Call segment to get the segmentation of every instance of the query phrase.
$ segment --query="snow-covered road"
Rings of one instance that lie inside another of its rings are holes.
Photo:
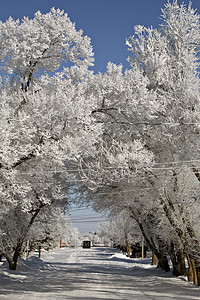
[[[124,256],[114,249],[106,248],[98,248],[84,249],[80,248],[74,249],[64,248],[42,253],[42,261],[34,257],[30,258],[26,264],[20,263],[18,272],[9,272],[2,265],[0,272],[0,299],[24,299],[28,300],[37,299],[86,299],[90,300],[97,299],[112,299],[151,300],[167,300],[172,299],[182,300],[187,299],[189,300],[200,299],[200,288],[196,287],[180,278],[173,278],[170,273],[165,273],[151,266],[148,259],[143,260],[139,259],[129,259]]]

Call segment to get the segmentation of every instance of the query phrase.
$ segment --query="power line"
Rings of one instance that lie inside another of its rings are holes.
[[[98,219],[103,217],[103,215],[101,216],[102,215],[95,216],[91,214],[92,215],[89,215],[85,216],[87,215],[71,216],[73,217],[69,216],[69,217],[72,221],[81,220],[94,219]]]
[[[18,181],[15,180],[13,186],[16,184],[20,184],[22,185],[25,183],[30,183],[30,184],[34,183],[43,184],[55,184],[55,181],[51,180],[52,181],[42,179],[37,181],[33,180],[28,180],[26,178],[24,182],[22,180]],[[97,179],[95,178],[91,178],[88,176],[89,177],[85,177],[85,179],[79,179],[75,180],[67,179],[62,179],[62,182],[65,183],[74,183],[91,181],[95,181]],[[146,174],[146,175],[138,173],[132,174],[128,174],[129,178],[143,178],[154,177],[157,175],[155,174]],[[151,170],[150,171],[162,170],[160,171],[166,170],[173,171],[175,170],[174,167],[153,167],[149,169]],[[160,164],[165,165],[172,164],[177,165],[181,163],[179,162],[170,162],[168,163],[157,163],[158,166]],[[200,162],[200,160],[195,160],[191,161],[185,161],[185,163],[187,163]],[[168,175],[165,174],[162,174],[158,176],[160,177],[164,177]],[[186,166],[190,169],[192,169],[195,167],[191,166]],[[198,172],[193,171],[192,173],[194,174],[198,174]],[[5,185],[8,183],[0,183],[0,185]],[[122,168],[116,168],[116,170],[120,169]],[[199,172],[200,174],[200,169]],[[36,173],[35,176],[37,175]]]
[[[176,164],[189,163],[200,162],[200,160],[198,159],[194,160],[190,160],[180,161],[172,161],[160,163],[154,163],[154,165],[163,165],[172,164]]]
[[[94,194],[93,195],[89,194],[89,197],[94,196],[117,196],[125,194],[132,192],[136,192],[138,197],[143,195],[139,194],[142,193],[144,191],[152,191],[158,192],[162,190],[167,188],[167,186],[151,187],[142,188],[137,186],[133,189],[119,190],[115,192],[97,192]],[[191,192],[195,190],[196,192],[196,186],[195,188],[191,189],[193,188],[189,189],[187,187],[187,191],[191,191]],[[47,197],[48,200],[55,200],[55,198],[53,198]],[[68,210],[67,213],[70,213],[70,210]]]
[[[97,221],[77,221],[73,222],[74,224],[79,223],[97,223],[105,221],[105,220],[101,220]],[[107,221],[108,220],[106,220],[106,221]]]
[[[19,181],[14,181],[14,184],[10,185],[11,186],[15,186],[15,184],[19,184],[21,185],[29,183],[31,184],[33,183],[44,184],[48,185],[51,184],[55,184],[55,181],[42,180],[38,181],[31,181],[25,180],[25,182]],[[152,177],[156,178],[157,175],[155,174],[145,174],[147,175],[137,173],[135,174],[129,175],[129,178],[135,178],[146,179],[150,177]],[[95,178],[91,178],[87,177],[89,178],[74,180],[64,180],[63,178],[63,183],[67,183],[82,182],[86,182],[91,180],[93,181],[97,180]],[[168,171],[172,171],[176,170],[172,167],[162,167],[158,168],[153,168],[149,170],[159,170],[163,171],[163,170]],[[161,177],[165,177],[170,175],[168,174],[162,174],[158,176]],[[0,183],[0,185],[4,186],[8,184],[6,182],[4,183]],[[199,174],[200,172],[200,171],[198,172],[192,171],[193,174]],[[179,162],[174,162],[174,164],[179,164]],[[193,166],[189,168],[193,170]],[[168,164],[167,162],[166,164]],[[125,179],[127,179],[126,177]]]
[[[124,122],[126,121],[118,122],[111,122],[113,121],[104,122],[98,121],[98,123],[106,124],[117,125],[132,125],[136,126],[139,125],[156,126],[183,126],[192,125],[190,126],[200,125],[200,122],[157,122],[153,123],[142,121],[144,122]],[[8,117],[9,121],[19,122],[23,125],[22,121],[18,119],[9,118]],[[69,122],[74,120],[73,118],[66,120],[69,121]],[[27,119],[28,120],[23,120],[26,122],[29,120]],[[84,116],[83,119],[84,121]]]
[[[81,208],[73,209],[68,211],[69,213],[72,212],[76,211],[87,210],[92,208],[90,205],[89,207]]]
[[[77,172],[79,173],[83,171],[92,171],[95,169],[89,168],[85,168],[81,169],[71,169],[61,170],[57,170],[45,171],[47,170],[41,171],[35,171],[35,174],[30,172],[30,171],[25,172],[21,172],[18,170],[16,171],[18,171],[16,175],[18,175],[18,173],[21,175],[27,175],[34,176],[38,174],[43,174],[44,172],[44,176],[46,174],[58,173]],[[148,164],[143,167],[140,167],[140,170],[146,167],[146,168],[153,169],[161,169],[161,168],[155,168],[154,166],[157,165],[163,165],[178,164],[182,164],[195,163],[200,162],[200,159],[195,159],[197,160],[188,160],[176,161],[172,161],[156,163],[156,162],[151,164],[151,165]],[[111,166],[102,168],[104,170],[115,170],[126,169],[122,166],[123,167],[114,167]],[[84,179],[77,179],[71,180],[71,178],[69,182],[84,181]],[[96,167],[95,171],[99,171],[98,170]],[[162,168],[162,169],[164,169],[166,168]],[[66,179],[65,182],[67,182]]]

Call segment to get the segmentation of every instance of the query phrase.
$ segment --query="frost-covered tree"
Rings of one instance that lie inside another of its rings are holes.
[[[66,216],[61,208],[56,206],[53,204],[50,206],[46,207],[40,211],[40,213],[30,230],[26,238],[27,243],[23,244],[26,246],[26,244],[31,251],[40,247],[48,250],[60,246],[60,242],[65,242],[69,247],[71,244],[69,239],[77,240],[78,233],[76,229],[72,225],[70,219]],[[74,246],[74,243],[71,245]]]
[[[163,169],[159,182],[162,187],[160,194],[161,203],[169,222],[175,231],[181,241],[184,251],[188,256],[189,260],[192,259],[196,267],[197,279],[199,285],[199,242],[191,221],[192,217],[189,213],[195,214],[192,210],[188,208],[197,196],[196,192],[199,190],[199,184],[196,180],[195,175],[199,181],[199,172],[196,166],[198,158],[199,141],[198,137],[199,133],[199,59],[200,27],[199,16],[191,6],[191,2],[187,8],[184,4],[178,5],[177,1],[168,2],[163,10],[161,17],[163,21],[159,29],[147,28],[138,25],[135,29],[135,35],[130,38],[127,43],[133,55],[129,60],[133,68],[137,67],[141,69],[148,82],[147,86],[150,93],[154,93],[157,104],[152,119],[148,121],[149,126],[146,131],[142,134],[142,138],[147,146],[153,151],[155,159],[157,171],[153,171],[155,175],[159,176],[158,168]],[[186,187],[191,190],[189,194],[185,189],[186,185],[185,178],[187,176],[189,180]],[[190,171],[194,172],[193,176]],[[164,171],[167,167],[168,171]]]
[[[79,247],[81,244],[82,240],[81,235],[77,228],[73,226],[71,221],[69,217],[67,223],[65,227],[65,231],[63,233],[62,239],[66,244],[69,247]]]
[[[139,136],[131,126],[127,127],[128,123],[130,126],[130,119],[127,113],[130,109],[126,104],[130,98],[135,97],[136,99],[132,106],[132,112],[137,114],[136,107],[141,95],[147,97],[147,89],[145,84],[146,80],[142,81],[142,74],[139,72],[127,71],[124,76],[121,65],[117,66],[108,62],[107,71],[104,75],[100,73],[93,77],[90,83],[90,89],[97,102],[95,107],[92,112],[93,117],[95,118],[97,123],[103,125],[103,132],[101,141],[99,142],[98,149],[95,156],[91,159],[80,157],[80,174],[85,181],[94,189],[104,186],[112,184],[137,173],[137,169],[145,169],[152,165],[154,160],[153,153],[145,147]],[[130,95],[131,85],[133,85],[132,95]]]
[[[178,242],[175,246],[175,251],[181,251],[188,255],[189,263],[191,258],[196,270],[196,283],[199,282],[199,233],[194,220],[198,221],[198,216],[191,205],[198,207],[199,183],[200,177],[198,168],[199,146],[199,61],[200,27],[199,16],[193,8],[184,4],[178,5],[177,1],[168,1],[161,14],[162,23],[158,29],[136,26],[134,35],[127,40],[127,44],[131,53],[129,60],[132,69],[122,74],[122,67],[109,63],[107,73],[98,75],[96,83],[98,106],[93,112],[97,120],[104,125],[104,138],[101,150],[95,160],[83,163],[83,178],[93,179],[93,184],[104,190],[106,199],[101,199],[102,207],[112,209],[113,204],[120,207],[122,202],[133,207],[137,204],[139,208],[134,211],[135,218],[141,217],[141,209],[146,210],[144,228],[151,224],[155,231],[147,234],[156,241],[163,238],[164,252],[171,251],[169,246],[177,236]],[[111,202],[107,201],[106,192],[113,195],[122,189],[126,193],[127,186],[135,191],[126,198],[114,197]],[[161,212],[157,219],[151,217],[154,211]],[[164,220],[163,228],[158,229]],[[144,193],[142,188],[146,188],[148,192]],[[171,226],[170,230],[166,230],[167,226]],[[164,239],[167,232],[167,240]]]
[[[74,25],[70,20],[67,14],[60,10],[52,8],[49,13],[43,14],[39,11],[35,14],[33,19],[25,17],[21,20],[14,20],[10,17],[6,22],[1,22],[0,46],[1,50],[0,56],[1,62],[1,68],[6,74],[10,74],[13,80],[12,82],[15,87],[23,90],[24,91],[28,91],[37,76],[43,72],[53,72],[59,69],[64,64],[73,64],[78,65],[91,66],[94,60],[90,40],[87,36],[83,36],[82,30],[77,31]]]
[[[127,253],[127,254],[130,258],[133,248],[131,247],[136,244],[136,243],[141,245],[142,237],[142,235],[140,229],[138,225],[133,219],[128,212],[128,211],[123,210],[118,214],[114,216],[114,212],[112,212],[112,216],[110,216],[110,222],[104,222],[100,224],[100,236],[105,237],[103,238],[107,240],[107,242],[120,249]]]
[[[26,18],[14,21],[11,17],[5,22],[0,22],[0,63],[2,76],[0,98],[0,124],[1,128],[0,137],[0,176],[1,180],[0,189],[1,208],[0,217],[1,228],[0,245],[0,253],[7,258],[10,268],[16,269],[17,260],[27,235],[41,209],[55,201],[62,199],[61,188],[61,183],[64,177],[69,175],[66,161],[71,160],[75,162],[83,152],[85,156],[95,154],[95,143],[101,132],[101,124],[95,124],[91,111],[95,108],[94,98],[87,95],[87,80],[91,75],[87,68],[93,63],[93,53],[89,38],[83,35],[82,31],[77,31],[74,25],[63,11],[52,9],[46,14],[36,13],[33,19]],[[7,245],[10,240],[9,248]]]

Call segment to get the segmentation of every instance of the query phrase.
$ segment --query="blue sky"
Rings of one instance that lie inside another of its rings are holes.
[[[3,22],[10,16],[16,19],[26,16],[33,17],[35,12],[39,10],[43,13],[47,12],[53,7],[63,9],[69,16],[71,20],[76,23],[77,29],[82,29],[85,35],[88,35],[91,39],[95,54],[95,65],[94,69],[95,73],[105,71],[107,62],[111,61],[118,64],[122,63],[125,69],[129,67],[127,62],[128,52],[125,44],[126,38],[134,34],[134,26],[138,24],[157,27],[161,21],[159,18],[161,9],[168,0],[36,0],[32,1],[24,0],[7,0],[1,1],[0,14],[0,18]],[[99,216],[90,210],[75,210],[71,211],[71,217],[74,221],[74,225],[79,228],[82,233],[97,229],[97,224],[100,220]],[[200,0],[192,0],[193,6],[200,14]],[[188,4],[189,0],[183,1]]]
[[[93,232],[100,230],[98,226],[98,224],[106,220],[106,218],[103,214],[101,215],[96,213],[90,208],[85,207],[81,207],[79,208],[74,206],[67,214],[71,220],[74,226],[78,229],[80,233],[86,233],[90,231],[94,231]]]
[[[141,24],[147,26],[158,26],[159,22],[160,9],[163,7],[167,0],[36,0],[32,1],[18,0],[7,0],[5,1],[1,1],[0,14],[0,20],[5,21],[10,15],[15,19],[25,16],[32,18],[35,12],[39,9],[43,14],[49,11],[51,7],[59,8],[67,12],[71,20],[76,23],[77,29],[83,29],[84,33],[91,38],[95,54],[95,63],[94,72],[105,72],[108,60],[118,64],[121,63],[128,69],[128,64],[126,60],[128,55],[127,47],[125,44],[125,39],[132,35],[135,24]],[[200,12],[200,0],[193,0],[192,2],[194,7]],[[183,1],[188,4],[189,0]]]

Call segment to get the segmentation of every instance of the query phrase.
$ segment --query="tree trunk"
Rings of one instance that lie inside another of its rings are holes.
[[[186,275],[185,256],[184,258],[183,249],[176,250],[177,248],[174,243],[175,242],[171,242],[171,246],[169,250],[170,253],[169,254],[172,262],[173,268],[173,275],[176,276]],[[180,248],[180,245],[179,246]]]
[[[170,269],[167,256],[163,255],[164,256],[159,255],[161,256],[158,258],[158,268],[161,268],[159,269],[166,271],[164,272],[169,272],[170,270]]]
[[[157,265],[158,261],[157,260],[157,255],[156,257],[155,253],[152,252],[152,261],[151,265]]]
[[[183,214],[183,208],[181,205],[180,210],[181,216],[184,226],[185,232],[181,227],[177,226],[177,222],[175,222],[172,212],[173,212],[173,209],[171,211],[170,208],[172,206],[173,207],[173,203],[170,207],[170,204],[169,206],[163,203],[163,208],[170,223],[175,230],[179,237],[181,241],[184,248],[184,250],[187,254],[188,263],[189,265],[188,276],[188,280],[194,282],[194,284],[200,285],[200,280],[198,279],[197,270],[199,268],[200,262],[199,254],[200,252],[200,246],[197,238],[196,237],[194,230],[191,225],[186,215]],[[171,204],[169,197],[166,195],[167,201]]]
[[[13,258],[12,260],[7,258],[9,265],[9,269],[12,270],[16,270],[17,266],[17,264],[18,258],[21,252],[22,248],[23,241],[18,241],[18,243],[15,249],[14,256],[13,254]]]
[[[174,254],[170,255],[171,261],[172,261],[173,269],[173,275],[177,277],[182,275],[186,276],[186,269],[185,265],[184,256],[183,256],[178,253],[176,254]]]
[[[188,275],[188,281],[190,282],[194,282],[194,277],[192,265],[191,260],[189,256],[190,255],[187,255],[188,267],[188,272],[187,277]]]
[[[198,281],[196,269],[193,259],[190,259],[192,258],[188,255],[187,254],[188,266],[189,266],[188,271],[188,280],[189,282],[193,282],[196,285],[198,285]]]
[[[200,286],[200,267],[198,267],[200,266],[196,267],[197,279],[197,285]]]
[[[131,247],[130,246],[129,244],[127,247],[127,254],[129,258],[130,258],[132,251]]]
[[[130,258],[132,251],[132,250],[129,243],[127,237],[126,239],[126,251],[129,258]]]
[[[177,267],[178,275],[176,276],[186,275],[185,257],[182,249],[181,249],[177,251]]]
[[[156,256],[158,260],[158,268],[160,268],[166,272],[169,272],[170,270],[170,268],[168,262],[167,256],[162,253],[161,251],[157,250],[157,249],[153,240],[148,238],[145,232],[142,224],[137,220],[135,221],[137,221],[142,233],[147,245],[149,245],[148,246]]]
[[[30,229],[41,209],[41,208],[45,205],[41,203],[39,207],[37,208],[32,216],[28,225],[26,229],[25,234],[18,239],[18,242],[15,249],[14,254],[12,260],[8,255],[4,254],[3,254],[4,256],[7,260],[9,264],[9,269],[12,270],[16,270],[17,266],[17,262],[22,249],[22,246],[25,239]]]

